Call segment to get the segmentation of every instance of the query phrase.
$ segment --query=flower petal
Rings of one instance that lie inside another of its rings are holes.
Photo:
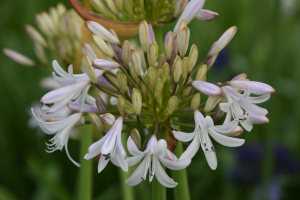
[[[133,173],[133,174],[124,182],[130,186],[134,186],[140,183],[143,179],[142,179],[144,172],[146,164],[145,158]]]
[[[72,158],[69,153],[68,148],[68,138],[65,143],[65,149],[68,157],[77,167],[81,167],[82,166],[73,159]]]
[[[142,154],[137,156],[131,157],[130,157],[126,159],[128,163],[128,166],[132,166],[136,164],[142,160],[145,156],[147,154]]]
[[[168,176],[164,170],[159,162],[157,157],[156,156],[152,158],[154,159],[152,160],[156,159],[155,162],[155,166],[156,172],[155,170],[156,179],[164,186],[168,188],[173,188],[177,186],[179,184],[177,183],[173,180],[173,179]]]
[[[106,159],[106,157],[102,155],[100,155],[100,157],[98,165],[98,173],[99,173],[105,168],[109,161],[109,159]]]
[[[252,124],[260,124],[269,123],[269,119],[265,116],[257,115],[250,115],[252,114],[248,115],[249,118]]]
[[[246,120],[242,120],[244,121],[240,120],[240,123],[245,129],[246,130],[249,132],[252,130],[253,126],[253,125],[250,119],[248,118],[250,117],[246,117]]]
[[[99,112],[99,111],[96,105],[89,105],[85,104],[83,108],[83,111],[81,112]],[[68,107],[72,110],[78,112],[79,112],[80,108],[80,103],[71,103],[67,105],[69,106]]]
[[[200,127],[205,130],[205,129],[212,128],[214,127],[214,123],[211,117],[210,116],[206,116],[204,122],[203,127]]]
[[[260,115],[264,115],[268,114],[268,111],[267,110],[256,105],[248,102],[245,100],[241,100],[238,102],[240,106],[250,114]]]
[[[157,143],[152,153],[151,151],[151,155],[152,154],[164,157],[166,155],[167,151],[167,143],[164,139],[160,139]]]
[[[258,103],[262,103],[266,101],[270,98],[271,95],[269,94],[264,94],[266,95],[262,95],[258,97],[248,97],[244,99],[248,102],[257,104]]]
[[[191,133],[187,133],[178,131],[173,131],[173,134],[176,139],[183,142],[187,142],[191,140],[192,140],[195,135],[195,132]]]
[[[220,133],[228,133],[234,130],[238,125],[238,120],[234,120],[224,125],[216,126],[212,127],[212,129]]]
[[[101,153],[101,149],[103,145],[103,144],[109,135],[107,134],[104,136],[99,140],[91,145],[89,146],[87,154],[83,158],[87,160],[92,158],[100,154]]]
[[[129,136],[127,142],[127,149],[131,155],[138,156],[142,154],[144,153],[142,152],[138,149],[136,145],[132,139],[131,136]]]
[[[182,159],[178,161],[169,160],[162,157],[159,157],[159,159],[162,163],[164,165],[168,168],[172,170],[180,170],[186,168],[191,163],[191,159],[192,158],[188,157],[184,159]]]
[[[121,167],[121,168],[124,172],[128,172],[128,164],[127,160],[124,159],[121,153],[119,148],[117,147],[116,151],[114,155],[111,159],[112,160],[117,161],[112,163],[118,163],[117,167],[118,166]]]
[[[267,94],[271,94],[275,93],[275,90],[271,86],[264,83],[252,81],[230,81],[230,85],[235,88],[245,90],[247,88],[251,89],[251,91],[253,94],[262,95]]]
[[[231,147],[236,147],[240,146],[244,144],[245,140],[243,139],[228,137],[218,133],[214,130],[212,129],[208,129],[208,131],[210,135],[213,139],[219,143],[224,146]]]
[[[196,133],[194,138],[190,145],[187,148],[184,152],[179,159],[180,160],[182,160],[189,157],[193,158],[199,149],[200,145],[200,142],[199,133]]]

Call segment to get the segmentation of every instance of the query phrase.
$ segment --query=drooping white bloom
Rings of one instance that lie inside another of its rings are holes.
[[[236,120],[232,121],[226,125],[218,126],[214,126],[214,122],[210,116],[206,116],[205,119],[202,114],[197,110],[194,111],[195,125],[195,129],[193,133],[188,133],[177,131],[173,131],[175,138],[181,141],[185,142],[189,141],[193,139],[193,140],[186,150],[181,156],[179,160],[185,159],[187,157],[192,157],[196,154],[199,149],[200,144],[204,153],[207,161],[211,169],[215,170],[217,166],[217,160],[215,150],[209,136],[210,136],[216,141],[222,145],[230,147],[236,147],[240,146],[244,144],[244,139],[240,139],[236,138],[228,137],[220,133],[228,133],[233,131],[237,127],[238,121]]]
[[[193,87],[194,87],[198,90],[207,95],[217,97],[222,96],[222,91],[219,87],[214,84],[203,81],[192,81],[192,83]]]
[[[33,115],[36,119],[37,120],[40,127],[46,134],[55,134],[55,136],[50,140],[50,144],[46,143],[47,147],[47,148],[46,152],[50,153],[55,151],[58,150],[62,150],[64,146],[68,157],[76,166],[80,167],[80,164],[73,160],[69,154],[67,145],[71,130],[75,127],[75,125],[79,122],[83,115],[82,113],[77,113],[72,115],[67,118],[63,119],[54,119],[50,122],[46,122],[42,117],[43,116],[37,116],[33,110],[32,108],[32,113]]]
[[[68,73],[63,69],[61,67],[55,59],[52,63],[54,71],[53,74],[53,78],[62,86],[67,86],[76,83],[90,80],[86,73],[80,74],[73,74],[73,67],[71,64],[68,68]],[[101,76],[102,75],[104,71],[96,69],[95,68],[95,73],[97,78]],[[56,72],[59,76],[58,76],[54,73]]]
[[[178,30],[180,22],[184,19],[187,25],[197,14],[202,8],[205,2],[205,0],[191,0],[187,5],[179,18],[177,23],[174,28],[173,32],[174,36],[177,35]]]
[[[47,113],[47,114],[56,112],[65,106],[71,101],[76,102],[81,102],[81,107],[82,107],[81,111],[83,108],[85,100],[89,103],[94,103],[94,98],[92,99],[88,97],[91,97],[87,95],[87,93],[90,87],[91,82],[90,80],[88,81],[84,81],[72,84],[52,91],[43,96],[40,101],[44,103],[44,107],[41,109],[49,109]]]
[[[122,144],[121,137],[122,128],[123,122],[123,117],[119,117],[115,122],[109,131],[98,141],[92,144],[88,149],[88,151],[84,158],[88,160],[100,154],[101,154],[100,157],[98,165],[98,173],[99,173],[105,168],[109,161],[110,160],[114,164],[121,167],[123,171],[127,172],[128,170],[128,165],[126,159],[126,152]]]
[[[220,103],[220,107],[222,111],[227,113],[226,118],[223,124],[225,125],[226,124],[230,122],[232,117],[233,118],[239,120],[240,124],[248,131],[251,131],[253,127],[253,122],[249,117],[249,115],[252,115],[255,119],[255,116],[262,118],[262,121],[266,121],[264,117],[268,112],[267,110],[256,105],[254,104],[261,103],[266,101],[270,98],[270,94],[265,94],[261,96],[255,97],[250,97],[251,91],[249,88],[245,90],[243,94],[241,94],[235,91],[232,87],[228,86],[223,86],[222,89],[223,93],[226,97],[227,103]],[[249,81],[244,81],[247,82],[251,82]]]
[[[161,166],[160,162],[168,168],[172,170],[180,170],[185,168],[189,165],[191,161],[191,157],[187,157],[184,159],[178,160],[176,156],[169,151],[168,150],[166,141],[162,139],[157,142],[156,136],[153,134],[148,143],[146,148],[143,152],[139,150],[133,140],[129,137],[127,142],[127,146],[128,150],[133,157],[128,158],[128,166],[132,166],[136,164],[143,159],[143,160],[134,172],[125,182],[127,185],[134,186],[138,184],[143,180],[147,180],[146,179],[147,174],[149,170],[149,182],[151,182],[155,174],[157,180],[166,187],[171,188],[175,187],[179,184],[169,177]]]

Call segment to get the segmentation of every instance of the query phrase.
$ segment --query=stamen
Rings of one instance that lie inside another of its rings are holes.
[[[45,104],[47,107],[51,108],[54,104],[55,103],[51,103],[49,104]]]

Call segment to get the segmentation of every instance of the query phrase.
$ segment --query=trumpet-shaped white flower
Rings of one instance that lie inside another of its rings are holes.
[[[220,107],[222,111],[227,113],[224,123],[223,122],[224,125],[230,122],[232,117],[233,118],[239,120],[240,124],[248,131],[251,131],[253,127],[253,122],[256,123],[262,123],[263,121],[267,122],[269,120],[266,120],[264,116],[269,112],[267,110],[256,105],[254,104],[259,103],[261,103],[266,101],[270,98],[270,94],[266,94],[256,97],[250,97],[251,91],[248,87],[244,92],[243,95],[235,91],[232,87],[228,86],[224,86],[222,89],[223,93],[226,97],[227,103],[220,103]],[[249,81],[243,81],[246,82],[251,82]],[[261,122],[256,122],[258,120]]]
[[[143,180],[147,180],[146,179],[147,174],[149,170],[149,184],[155,175],[157,180],[166,187],[171,188],[176,187],[178,184],[173,179],[168,176],[162,167],[160,163],[164,164],[167,168],[174,170],[180,170],[187,167],[191,163],[191,158],[187,157],[179,161],[176,156],[169,151],[168,150],[166,141],[162,139],[157,142],[156,136],[154,134],[150,139],[145,150],[143,152],[139,150],[133,140],[129,136],[127,143],[127,147],[129,152],[134,156],[127,159],[128,163],[128,166],[132,166],[136,164],[143,159],[143,160],[134,172],[125,182],[127,185],[134,186],[138,184]]]
[[[128,170],[128,165],[126,159],[126,152],[122,144],[121,137],[122,128],[123,122],[123,117],[119,117],[115,122],[109,131],[98,141],[92,144],[88,149],[88,151],[84,158],[88,160],[100,154],[101,153],[98,165],[98,173],[99,173],[105,168],[109,161],[110,160],[114,164],[121,167],[123,171],[127,172]]]
[[[46,134],[51,134],[49,135],[55,134],[55,136],[51,139],[50,140],[50,144],[46,143],[47,147],[47,148],[46,152],[50,153],[55,151],[58,150],[62,150],[64,146],[68,157],[76,166],[80,167],[80,164],[73,160],[69,154],[67,144],[68,146],[68,141],[71,130],[75,127],[78,122],[79,122],[83,115],[82,113],[77,113],[72,115],[67,118],[63,119],[54,119],[50,121],[52,122],[45,122],[43,118],[40,115],[38,118],[32,108],[32,113],[33,115],[36,119],[37,120],[40,127]]]
[[[193,139],[193,140],[186,150],[181,156],[179,160],[185,159],[187,157],[192,157],[196,154],[199,149],[200,144],[204,153],[207,161],[211,169],[215,170],[217,166],[217,162],[216,153],[213,145],[210,139],[209,135],[216,141],[222,145],[230,147],[237,147],[243,145],[245,141],[242,139],[227,137],[221,133],[227,133],[231,132],[236,128],[238,124],[237,120],[232,121],[226,125],[218,126],[214,126],[214,122],[210,116],[205,117],[204,119],[203,115],[197,110],[194,111],[195,125],[196,123],[195,129],[193,133],[186,133],[178,131],[173,131],[175,138],[181,141],[185,142],[189,141]]]

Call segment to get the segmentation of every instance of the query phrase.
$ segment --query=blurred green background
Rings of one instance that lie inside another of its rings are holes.
[[[192,21],[189,25],[191,32],[190,44],[197,44],[199,51],[199,61],[203,60],[210,47],[226,29],[234,25],[238,27],[238,32],[228,47],[223,50],[215,64],[209,72],[207,80],[211,82],[224,82],[241,73],[247,73],[249,79],[266,83],[274,87],[276,91],[269,101],[261,105],[269,110],[268,117],[271,123],[255,126],[251,133],[244,132],[241,137],[246,139],[245,146],[238,148],[228,148],[214,143],[218,158],[218,168],[214,171],[209,168],[204,157],[203,153],[199,152],[193,160],[192,164],[187,168],[189,180],[191,199],[268,199],[272,200],[283,199],[296,199],[299,194],[300,178],[299,174],[300,166],[300,100],[300,2],[296,0],[207,0],[204,8],[220,13],[220,17],[211,22]],[[64,151],[47,154],[44,149],[44,139],[51,139],[28,127],[28,118],[27,111],[33,101],[37,101],[48,91],[41,89],[38,85],[41,78],[46,77],[46,73],[16,64],[0,53],[1,66],[0,79],[0,104],[1,108],[0,133],[0,199],[8,200],[23,199],[37,200],[68,199],[75,199],[79,169],[70,162]],[[49,6],[54,6],[60,1],[56,0],[3,0],[0,9],[1,20],[0,27],[0,48],[7,47],[18,51],[31,58],[35,58],[32,42],[24,30],[24,24],[31,24],[35,26],[34,19],[35,13],[48,10]],[[96,161],[93,165],[93,199],[121,199],[121,185],[118,174],[119,170],[110,163],[102,174],[97,174]],[[136,199],[151,199],[151,187],[145,182],[134,188]],[[70,152],[75,160],[79,160],[79,141],[70,140],[69,145]],[[167,25],[163,28],[164,33],[173,29],[175,23]],[[167,189],[169,199],[173,199],[172,189]],[[68,2],[62,1],[67,6]]]

